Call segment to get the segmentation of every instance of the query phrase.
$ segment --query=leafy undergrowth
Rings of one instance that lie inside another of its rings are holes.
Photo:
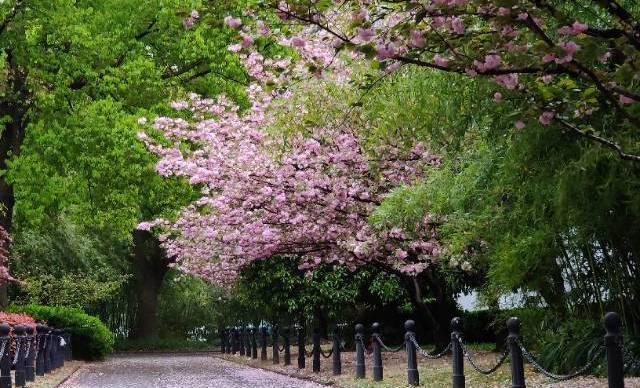
[[[217,349],[212,343],[204,341],[194,341],[184,338],[149,338],[145,339],[117,339],[115,347],[116,351],[125,352],[152,352],[157,351],[172,352],[204,351]]]

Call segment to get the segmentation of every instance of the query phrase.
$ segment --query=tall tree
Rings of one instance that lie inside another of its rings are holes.
[[[107,239],[141,245],[157,245],[156,237],[146,234],[143,242],[133,236],[134,227],[140,220],[169,211],[190,196],[190,191],[178,182],[168,183],[154,178],[152,171],[153,160],[135,140],[137,117],[166,104],[175,97],[191,89],[203,94],[218,94],[221,90],[241,100],[246,73],[226,48],[235,33],[220,28],[219,16],[237,8],[235,1],[204,6],[200,1],[67,1],[13,0],[0,4],[0,49],[2,53],[2,84],[0,106],[4,125],[0,142],[0,200],[4,211],[0,213],[0,225],[11,231],[15,215],[22,225],[32,224],[64,210],[74,222]],[[136,250],[134,265],[167,265],[166,257],[160,250]],[[141,310],[139,326],[151,327],[143,321],[154,318],[153,298],[140,299]],[[154,271],[159,278],[138,277],[142,288],[160,282],[163,271]],[[147,255],[146,260],[138,260],[142,251]],[[137,273],[146,273],[146,268],[138,267]]]

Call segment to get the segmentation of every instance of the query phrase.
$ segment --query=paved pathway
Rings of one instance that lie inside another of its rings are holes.
[[[125,388],[129,387],[144,388],[210,388],[220,387],[229,388],[257,388],[261,387],[276,388],[319,388],[323,386],[317,384],[292,378],[286,376],[225,361],[207,354],[191,354],[187,355],[165,354],[147,354],[143,355],[117,355],[104,362],[88,364],[72,375],[60,388]]]

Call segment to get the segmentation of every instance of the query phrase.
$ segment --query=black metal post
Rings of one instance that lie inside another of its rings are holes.
[[[36,368],[35,372],[37,376],[44,376],[45,372],[45,347],[47,338],[46,334],[48,330],[46,326],[41,324],[36,325],[37,339],[37,345]]]
[[[232,349],[233,333],[230,327],[227,327],[226,332],[226,342],[225,344],[226,348],[226,352],[227,354],[231,354],[232,353]]]
[[[240,349],[239,342],[240,333],[237,327],[233,327],[232,329],[233,333],[232,342],[232,353],[235,355],[239,350]]]
[[[372,337],[373,359],[373,369],[372,367],[374,381],[383,381],[383,370],[381,350],[381,346],[378,340],[380,337],[380,323],[376,322],[372,324]]]
[[[50,334],[51,334],[50,340],[51,344],[50,363],[52,371],[58,368],[58,357],[59,343],[58,330],[56,329],[52,329]]]
[[[56,368],[61,368],[64,364],[64,356],[63,339],[62,335],[63,333],[61,329],[57,329],[56,332],[57,337],[56,340]]]
[[[284,365],[291,365],[290,343],[290,328],[286,326],[283,330],[284,352]]]
[[[45,333],[44,337],[45,339],[44,362],[44,373],[51,373],[52,369],[52,348],[54,340],[51,328],[45,325]]]
[[[11,339],[9,335],[10,331],[10,326],[3,322],[0,326],[0,347],[2,351],[0,355],[0,388],[12,388],[11,366],[12,362],[11,355]]]
[[[417,361],[416,348],[412,340],[415,339],[415,322],[412,320],[407,320],[405,323],[405,339],[407,355],[407,362],[408,384],[414,386],[419,385],[419,373],[417,367]]]
[[[340,335],[339,328],[337,325],[333,334],[333,347],[332,345],[333,352],[332,357],[333,375],[341,375],[341,362]]]
[[[516,317],[512,317],[507,320],[508,336],[508,342],[510,349],[511,368],[512,378],[512,388],[522,388],[526,387],[524,372],[524,365],[522,353],[519,344],[520,320]]]
[[[244,332],[245,345],[244,348],[244,355],[248,358],[252,357],[251,356],[251,328],[247,327]]]
[[[614,312],[608,312],[604,318],[604,324],[606,329],[606,333],[604,338],[605,342],[607,358],[608,382],[608,388],[624,388],[624,372],[623,347],[622,325],[621,320],[618,314]]]
[[[222,354],[225,354],[226,352],[226,334],[225,329],[221,329],[219,330],[220,338],[220,349]]]
[[[255,332],[256,334],[256,329],[257,328],[253,327],[251,329],[251,355],[252,359],[257,359],[257,346],[256,337]]]
[[[239,352],[240,356],[245,356],[246,354],[245,348],[246,340],[245,341],[246,333],[246,329],[243,325],[240,329],[239,344]]]
[[[26,386],[26,378],[24,366],[25,366],[25,362],[24,358],[26,346],[26,338],[25,333],[26,327],[20,324],[15,326],[14,327],[14,331],[16,344],[16,348],[15,379],[15,386]]]
[[[464,359],[463,350],[459,341],[458,338],[462,338],[462,320],[458,317],[454,317],[451,322],[451,327],[452,331],[451,335],[452,357],[452,367],[453,371],[452,378],[452,388],[465,388],[464,363]]]
[[[31,382],[35,381],[35,362],[36,346],[37,340],[36,342],[35,330],[33,326],[26,326],[27,341],[27,345],[25,359],[25,374],[27,382]]]
[[[65,356],[64,360],[66,361],[70,361],[73,359],[72,350],[72,334],[71,329],[67,328],[66,328],[64,329],[63,330],[63,336],[64,338],[66,343],[65,348]]]
[[[278,342],[279,338],[278,328],[275,324],[272,328],[272,342],[273,364],[279,364],[279,346]]]
[[[356,356],[356,378],[365,378],[365,365],[364,332],[364,325],[360,324],[356,324],[355,329]]]
[[[321,350],[320,347],[320,335],[319,328],[314,328],[313,333],[313,351],[312,349],[313,354],[312,367],[313,372],[317,373],[320,372],[320,354]]]
[[[300,369],[304,369],[305,367],[305,362],[306,358],[305,351],[305,346],[306,338],[305,333],[304,326],[300,325],[298,328],[298,368]]]
[[[263,361],[267,360],[267,328],[263,326],[261,329],[261,360]]]

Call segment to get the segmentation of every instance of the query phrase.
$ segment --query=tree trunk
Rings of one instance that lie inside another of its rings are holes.
[[[19,154],[25,134],[26,122],[26,115],[28,108],[29,93],[26,83],[27,75],[20,66],[16,64],[10,49],[6,49],[7,77],[7,83],[6,87],[10,91],[6,93],[7,99],[0,101],[0,117],[10,117],[0,134],[0,176],[0,225],[11,234],[15,199],[13,187],[6,177],[9,159]],[[0,308],[5,308],[8,304],[7,285],[3,283],[0,287]]]
[[[450,341],[450,322],[457,311],[457,306],[452,294],[447,292],[446,281],[438,278],[429,269],[415,277],[406,275],[402,276],[403,283],[408,291],[412,303],[416,308],[416,320],[427,325],[429,331],[432,333],[434,342],[438,349],[445,347]],[[426,285],[434,298],[436,302],[430,303],[425,302],[422,290],[422,285]]]
[[[147,231],[136,230],[134,233],[134,250],[133,259],[138,307],[135,327],[132,329],[131,338],[148,338],[157,336],[158,325],[157,316],[158,295],[165,276],[168,271],[170,261],[167,257],[165,252],[157,238]]]

